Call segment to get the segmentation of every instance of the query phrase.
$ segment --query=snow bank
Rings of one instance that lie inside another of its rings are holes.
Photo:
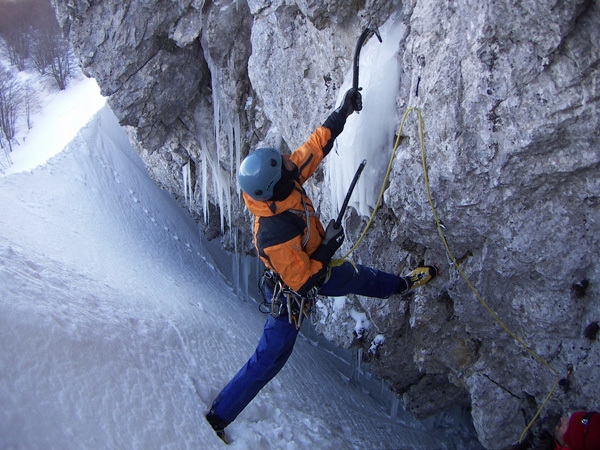
[[[79,131],[105,103],[106,99],[100,95],[100,89],[94,79],[83,78],[79,80],[73,80],[73,86],[66,90],[47,95],[44,99],[42,110],[32,116],[33,125],[31,130],[26,130],[25,124],[20,124],[20,131],[17,137],[19,145],[14,146],[11,156],[13,164],[5,170],[5,175],[31,169],[43,164],[49,159],[63,150]]]
[[[173,448],[219,448],[224,447],[203,418],[216,394],[253,352],[266,319],[252,302],[240,301],[227,281],[215,271],[205,255],[195,224],[171,197],[156,187],[108,107],[104,107],[64,150],[40,168],[0,178],[0,289],[0,402],[3,406],[0,424],[0,448]],[[366,448],[449,448],[447,444],[406,415],[392,420],[382,408],[339,372],[328,354],[300,339],[288,364],[228,429],[235,449]]]

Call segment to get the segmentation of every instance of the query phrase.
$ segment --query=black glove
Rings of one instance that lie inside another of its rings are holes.
[[[341,104],[336,111],[343,115],[344,117],[348,117],[355,111],[362,111],[362,97],[361,93],[356,89],[352,88],[347,91]]]
[[[336,229],[335,222],[332,218],[325,231],[325,236],[322,242],[322,245],[326,245],[331,248],[335,248],[336,251],[343,243],[345,237],[343,228],[341,225]]]
[[[327,265],[335,253],[343,243],[345,237],[343,227],[340,225],[337,229],[335,226],[335,221],[332,219],[328,225],[326,231],[325,236],[321,244],[311,256],[311,258],[321,261],[323,265]]]

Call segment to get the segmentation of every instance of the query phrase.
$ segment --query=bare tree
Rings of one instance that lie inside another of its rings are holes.
[[[30,82],[26,82],[24,89],[24,105],[25,115],[27,126],[29,131],[32,127],[32,115],[40,110],[42,105],[38,96],[36,89],[32,87]]]
[[[0,131],[7,145],[4,148],[9,159],[16,132],[16,124],[18,116],[23,104],[23,98],[22,89],[18,81],[11,71],[0,65]]]
[[[8,146],[5,142],[4,137],[2,133],[0,133],[0,149],[3,151],[0,154],[0,173],[3,174],[5,169],[9,168],[13,163],[10,154],[8,150]]]
[[[21,0],[17,1],[5,0],[0,0],[0,31],[0,35],[4,39],[7,55],[11,63],[20,71],[24,70],[26,61],[29,55],[32,26],[29,14],[31,0]]]
[[[62,36],[54,11],[49,0],[0,0],[0,35],[4,41],[7,55],[12,64],[20,71],[25,69],[27,60],[30,60],[38,71],[43,74],[49,73],[54,79],[59,89],[64,91],[73,63],[73,57],[69,43]]]
[[[33,35],[33,41],[31,47],[31,59],[36,70],[42,75],[46,75],[48,67],[49,67],[52,61],[52,49],[47,37],[46,34],[39,30],[36,30]]]
[[[49,73],[54,79],[59,89],[63,91],[66,87],[67,80],[71,73],[74,58],[69,43],[62,36],[60,28],[49,0],[28,0],[34,2],[35,8],[32,12],[30,18],[33,28],[30,52],[32,61],[40,74],[44,75]]]
[[[67,80],[71,73],[71,70],[73,57],[70,44],[59,35],[56,37],[55,44],[53,48],[53,58],[50,67],[52,76],[53,76],[60,90],[64,90],[67,84]]]

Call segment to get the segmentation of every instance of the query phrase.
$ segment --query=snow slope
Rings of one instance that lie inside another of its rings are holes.
[[[254,303],[241,301],[207,255],[192,219],[169,195],[156,187],[107,105],[101,109],[64,150],[40,168],[0,177],[0,412],[0,448],[88,449],[221,448],[225,447],[203,418],[213,398],[253,352],[265,320]],[[370,448],[455,448],[449,438],[439,433],[434,435],[407,415],[394,419],[337,370],[331,355],[300,337],[289,363],[228,429],[233,449]]]
[[[63,91],[49,92],[44,87],[44,80],[37,74],[22,72],[19,75],[24,85],[30,83],[36,91],[43,92],[42,108],[34,113],[32,119],[33,125],[32,130],[28,130],[23,116],[17,123],[18,131],[16,138],[19,144],[15,146],[11,158],[13,164],[5,170],[5,174],[14,173],[44,164],[48,159],[62,151],[65,146],[74,138],[79,131],[105,103],[105,98],[100,95],[100,89],[94,79],[89,79],[78,73],[69,88]]]

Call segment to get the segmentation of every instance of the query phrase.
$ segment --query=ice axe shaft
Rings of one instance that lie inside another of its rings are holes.
[[[341,208],[337,218],[335,222],[335,228],[339,228],[350,199],[356,184],[367,162],[366,160],[363,160],[356,172],[350,186],[348,190]]]
[[[359,38],[356,46],[354,58],[353,73],[353,88],[358,90],[359,86],[359,63],[360,53],[363,45],[366,40],[370,35],[375,34],[380,42],[382,42],[382,39],[377,26],[378,25],[372,24],[365,28],[365,29]]]

